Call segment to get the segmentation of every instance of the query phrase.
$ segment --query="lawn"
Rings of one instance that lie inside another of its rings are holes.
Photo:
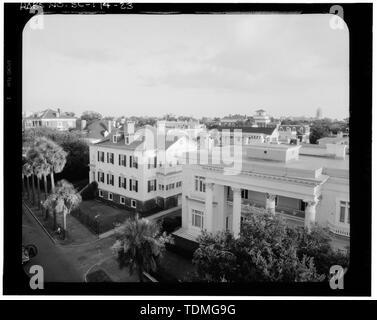
[[[77,217],[80,221],[86,225],[95,233],[100,234],[113,229],[116,224],[123,223],[127,218],[134,217],[135,213],[127,210],[114,207],[108,205],[101,202],[97,200],[88,200],[86,201],[82,201],[78,209],[72,214]]]

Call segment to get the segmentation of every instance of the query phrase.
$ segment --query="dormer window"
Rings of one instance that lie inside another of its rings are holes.
[[[115,134],[113,137],[113,143],[117,143],[117,137]]]

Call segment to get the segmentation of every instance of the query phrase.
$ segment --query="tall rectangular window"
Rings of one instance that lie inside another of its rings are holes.
[[[115,164],[114,163],[114,153],[109,153],[108,151],[107,156],[107,163]]]
[[[207,191],[205,189],[205,179],[204,177],[196,176],[195,177],[195,191],[203,192]]]
[[[100,151],[98,151],[98,162],[104,162],[104,152]]]
[[[148,192],[155,191],[156,191],[156,179],[148,181]]]
[[[195,210],[197,209],[192,209],[192,226],[202,229],[203,229],[203,211]]]
[[[339,212],[339,222],[344,223],[350,224],[350,202],[346,201],[340,201]]]
[[[119,154],[119,165],[122,166],[126,167],[126,159],[127,159],[126,155],[123,155]]]

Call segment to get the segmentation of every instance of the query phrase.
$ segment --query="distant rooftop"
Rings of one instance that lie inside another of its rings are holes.
[[[242,132],[249,133],[258,133],[268,135],[272,135],[276,128],[276,126],[268,127],[261,127],[241,126],[234,127],[228,126],[223,126],[220,125],[212,127],[212,129],[216,129],[220,131],[223,130],[230,130],[230,132],[233,132],[235,130],[242,130]]]
[[[48,109],[40,112],[36,112],[27,117],[26,119],[58,119],[56,118],[63,119],[76,119],[76,117],[68,115],[67,114],[66,112],[62,112],[58,110],[56,110]]]

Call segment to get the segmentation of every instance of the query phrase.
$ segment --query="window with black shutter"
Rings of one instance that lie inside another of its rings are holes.
[[[154,168],[157,168],[157,156],[155,156],[154,159]]]
[[[122,155],[119,154],[119,166],[123,165],[122,164],[121,160],[122,156]]]
[[[101,179],[100,180],[101,176],[100,178],[100,172],[98,172],[98,183]]]
[[[132,179],[129,179],[129,188],[131,192],[133,190],[132,185]]]
[[[98,158],[98,163],[100,160],[100,151],[97,152]]]
[[[122,186],[122,178],[119,176],[118,180],[119,188],[123,187]]]
[[[135,191],[138,192],[138,180],[135,180]]]
[[[157,181],[155,178],[154,183],[154,191],[156,191]]]

